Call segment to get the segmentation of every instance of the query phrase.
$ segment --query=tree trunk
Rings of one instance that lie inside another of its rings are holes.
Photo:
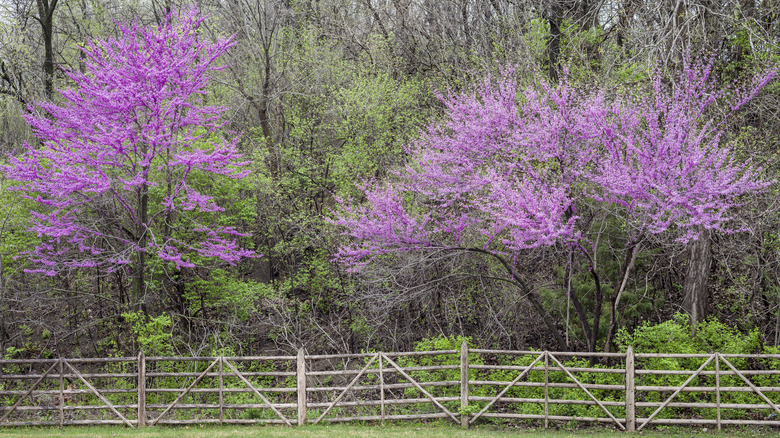
[[[562,22],[562,13],[561,8],[557,3],[552,5],[548,17],[548,23],[550,27],[550,34],[548,38],[548,55],[549,69],[548,74],[550,79],[553,83],[557,83],[559,80],[558,67],[559,69],[560,45],[561,34],[560,26]]]
[[[43,65],[44,77],[44,90],[47,98],[51,99],[53,92],[54,62],[53,37],[53,16],[58,0],[52,0],[50,4],[48,0],[37,0],[37,6],[39,15],[38,20],[41,26],[44,46],[44,61]]]
[[[711,239],[709,230],[704,230],[697,240],[689,243],[688,252],[688,263],[683,288],[683,298],[682,307],[689,315],[692,326],[706,317],[708,310],[708,300],[709,296],[708,285],[712,260],[711,247]]]
[[[149,195],[148,190],[148,184],[144,183],[139,189],[139,216],[137,230],[138,245],[137,258],[137,264],[134,270],[134,275],[133,296],[130,301],[131,306],[139,305],[140,309],[145,311],[145,268],[147,244],[148,200]]]

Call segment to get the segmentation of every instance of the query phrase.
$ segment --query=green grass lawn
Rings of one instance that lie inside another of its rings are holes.
[[[20,437],[117,438],[129,437],[162,438],[261,437],[276,438],[400,438],[404,437],[423,438],[471,438],[494,437],[539,438],[555,438],[584,437],[591,438],[618,437],[626,434],[616,430],[605,428],[595,428],[571,430],[538,430],[505,428],[489,425],[483,425],[467,430],[447,425],[415,425],[359,426],[331,425],[327,426],[284,427],[280,426],[218,426],[159,427],[134,430],[121,427],[67,427],[63,429],[51,428],[30,428],[0,429],[0,438],[11,437]],[[753,429],[742,429],[730,428],[718,433],[700,428],[670,428],[662,430],[643,431],[633,435],[651,438],[695,438],[724,437],[761,438],[777,437],[779,433],[778,429],[757,428]]]

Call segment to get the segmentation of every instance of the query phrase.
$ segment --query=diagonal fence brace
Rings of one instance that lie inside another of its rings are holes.
[[[328,407],[312,424],[317,424],[330,412],[349,390],[353,387],[366,371],[374,361],[378,358],[381,353],[375,353],[369,361],[358,374],[350,383],[339,395]]]
[[[570,379],[577,385],[618,425],[621,429],[626,430],[625,426],[594,396],[588,389],[586,389],[582,383],[572,375],[570,371],[564,367],[561,363],[555,356],[548,352],[548,356],[567,374]]]
[[[92,385],[88,382],[80,372],[69,363],[65,360],[61,359],[66,366],[96,395],[97,395],[104,404],[126,424],[133,429],[135,427],[131,422],[114,407],[112,403],[107,399]]]
[[[228,361],[223,359],[223,363],[229,367],[236,375],[240,379],[260,398],[266,404],[272,409],[274,413],[282,419],[287,426],[293,426],[290,422],[266,397],[262,395],[248,379],[238,371],[236,367]]]
[[[473,423],[496,402],[510,389],[521,379],[527,374],[529,373],[536,363],[537,363],[546,356],[547,352],[545,351],[540,354],[528,367],[511,382],[494,398],[480,411],[469,420],[469,424]]]
[[[700,366],[696,372],[692,375],[659,407],[654,411],[652,415],[645,420],[636,430],[638,432],[646,425],[663,409],[670,403],[672,399],[678,395],[694,378],[698,376],[701,371],[716,357],[714,353]]]
[[[779,405],[774,403],[761,391],[748,379],[741,373],[726,359],[720,354],[720,359],[732,370],[747,384],[752,388],[754,392],[758,395],[766,402],[780,415],[780,410]]]
[[[46,370],[44,374],[39,377],[34,383],[31,388],[27,390],[27,392],[22,395],[0,419],[0,423],[6,420],[17,407],[29,396],[48,375],[55,367],[62,363],[63,359],[60,359],[53,364],[50,368]]]
[[[443,405],[437,400],[407,373],[398,365],[386,355],[383,353],[381,353],[383,358],[392,366],[406,379],[411,383],[419,390],[428,398],[432,401],[432,403],[449,416],[456,424],[460,424],[460,420],[454,416],[454,414],[450,411]]]
[[[207,375],[212,368],[220,362],[221,357],[219,357],[210,364],[193,382],[190,386],[175,399],[173,403],[168,406],[159,416],[150,422],[150,425],[153,426],[165,415],[186,395]]]

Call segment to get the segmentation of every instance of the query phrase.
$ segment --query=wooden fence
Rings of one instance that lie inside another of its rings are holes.
[[[531,421],[547,427],[551,421],[608,423],[621,430],[632,431],[659,424],[714,425],[719,431],[723,425],[755,425],[780,426],[780,355],[686,354],[636,354],[630,349],[625,353],[587,353],[469,349],[465,342],[460,350],[322,355],[272,356],[242,357],[145,357],[142,351],[137,357],[119,358],[0,360],[0,426],[123,424],[131,428],[168,424],[241,424],[274,423],[289,425],[328,422],[442,419],[466,427],[478,421]]]

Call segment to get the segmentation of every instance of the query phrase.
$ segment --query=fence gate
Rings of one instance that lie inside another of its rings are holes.
[[[107,407],[127,425],[132,428],[136,426],[117,410],[115,406],[90,383],[80,372],[65,359],[60,359],[61,363],[62,363],[74,374],[81,380],[84,385],[102,401]]]
[[[780,403],[776,404],[771,401],[754,383],[747,378],[743,372],[741,372],[724,357],[719,353],[715,353],[716,363],[716,394],[718,399],[717,416],[718,426],[720,429],[720,414],[721,416],[720,407],[720,371],[719,365],[721,361],[737,375],[743,381],[764,401],[778,414],[778,418],[780,418]]]
[[[221,357],[219,357],[211,363],[203,372],[196,376],[194,380],[172,403],[165,408],[163,412],[156,417],[156,418],[149,422],[149,425],[153,426],[159,421],[191,391],[217,364],[221,363]]]
[[[276,415],[282,419],[287,426],[292,426],[291,422],[275,407],[273,403],[266,398],[240,371],[231,363],[223,357],[221,357],[222,364],[226,365],[241,381],[251,389],[254,394],[261,399],[266,406],[273,410]],[[220,398],[220,419],[222,419],[223,403],[221,395]],[[222,378],[223,376],[222,367],[220,367],[220,389],[222,389]]]
[[[325,410],[311,423],[316,424],[322,422],[336,407],[355,407],[361,404],[353,401],[344,401],[345,396],[350,392],[361,391],[371,391],[371,399],[365,401],[364,406],[379,406],[381,415],[364,417],[350,417],[354,419],[368,420],[403,419],[442,417],[451,418],[455,423],[460,424],[458,417],[444,405],[424,387],[428,382],[420,382],[414,378],[401,366],[388,355],[382,352],[370,354],[343,355],[343,358],[362,359],[366,361],[359,371],[346,369],[342,371],[316,371],[308,372],[307,376],[327,376],[326,378],[356,374],[345,386],[325,387],[319,387],[309,388],[313,391],[334,390],[338,391],[337,395],[332,401],[313,403],[308,406],[321,406]],[[404,403],[410,404],[421,403],[430,403],[442,413],[436,414],[415,413],[400,415],[386,415],[386,407],[394,405],[399,405]],[[395,398],[386,399],[386,391],[402,388],[413,388],[423,394],[425,398],[408,400]],[[404,379],[408,383],[390,383],[386,382],[386,376],[394,372]],[[367,378],[373,381],[370,385],[358,385],[361,380]],[[328,421],[345,421],[345,417],[336,416],[328,419]],[[412,367],[417,370],[427,367]]]
[[[496,368],[508,370],[521,368],[521,372],[510,382],[503,381],[498,383],[504,387],[496,395],[491,397],[477,396],[462,400],[462,406],[467,406],[469,400],[473,401],[488,402],[485,406],[463,423],[473,424],[482,416],[502,418],[533,419],[543,419],[547,429],[549,420],[573,420],[608,421],[615,424],[622,430],[626,430],[624,422],[615,417],[605,405],[615,406],[617,402],[605,402],[597,398],[588,388],[597,386],[585,384],[574,375],[578,372],[599,371],[595,369],[566,366],[551,352],[545,351],[539,353],[528,366],[496,366]],[[549,404],[569,404],[574,401],[566,399],[559,400],[550,398],[550,388],[575,388],[583,391],[591,401],[586,402],[577,400],[575,404],[588,404],[598,406],[609,418],[584,417],[550,416]],[[531,414],[487,413],[495,403],[500,401],[507,402],[531,403],[543,405],[544,415]],[[531,371],[544,372],[544,382],[528,382],[522,385],[529,388],[538,388],[543,390],[543,398],[513,398],[505,397],[508,391],[517,386],[523,378],[528,378]],[[468,382],[467,370],[461,378],[467,392],[470,382],[478,385],[492,385],[494,382],[480,380]],[[550,383],[550,371],[564,373],[566,382]],[[492,354],[515,353],[498,350],[488,350],[474,349],[478,353],[488,353]],[[623,390],[624,386],[606,385],[599,385],[598,389],[615,390]],[[494,367],[488,365],[463,366],[467,369],[488,370]],[[468,349],[464,343],[462,363],[467,362]],[[521,352],[525,354],[537,354],[537,352]]]
[[[99,375],[82,374],[68,359],[61,358],[56,360],[35,381],[14,403],[10,408],[4,409],[5,413],[0,419],[0,425],[7,421],[11,414],[20,409],[30,409],[30,406],[19,408],[25,400],[31,399],[33,394],[37,392],[53,396],[48,405],[38,409],[54,410],[59,411],[59,426],[63,426],[65,422],[65,404],[68,398],[65,394],[71,395],[75,393],[79,394],[90,393],[98,397],[101,403],[100,405],[79,406],[75,407],[82,409],[87,408],[106,407],[127,426],[132,428],[136,427],[134,423],[122,414],[113,403],[106,398],[87,378],[100,377]],[[74,390],[69,387],[65,389],[65,379],[75,376],[88,390]],[[46,378],[59,380],[59,389],[38,389]],[[120,408],[136,407],[134,405],[125,405]],[[56,399],[55,404],[50,403]]]
[[[351,390],[360,379],[374,362],[380,355],[382,353],[375,353],[368,362],[362,369],[340,394],[336,398],[317,419],[313,421],[313,425],[319,423],[333,408],[337,406],[339,402],[344,396],[347,392]]]
[[[550,352],[545,352],[548,358],[553,360],[558,367],[565,372],[567,376],[595,402],[613,421],[616,424],[623,430],[627,430],[626,429],[625,425],[620,422],[604,405],[604,404],[593,395],[571,372],[567,367],[564,367],[562,363]],[[548,368],[548,364],[544,367]]]
[[[673,400],[676,396],[696,378],[704,369],[711,362],[717,357],[713,354],[680,386],[676,388],[672,395],[665,400],[642,424],[638,426],[636,430],[639,431],[644,427]]]
[[[492,399],[476,414],[468,421],[468,424],[472,424],[498,401],[508,391],[518,382],[529,373],[534,366],[542,359],[547,357],[547,352],[542,352],[530,365],[517,376]],[[468,374],[466,374],[466,378],[468,378]]]
[[[427,391],[414,379],[384,353],[380,353],[383,359],[395,369],[400,374],[426,396],[438,408],[457,424],[460,424],[460,420],[434,397]]]
[[[737,377],[750,388],[750,392],[754,393],[767,404],[767,407],[774,410],[776,414],[780,416],[780,404],[773,403],[767,396],[762,389],[758,387],[746,376],[746,372],[738,370],[728,359],[721,354],[716,352],[709,356],[703,364],[681,385],[675,388],[673,394],[666,399],[636,430],[640,430],[648,424],[665,408],[670,405],[673,399],[681,392],[698,376],[706,374],[710,375],[715,374],[715,395],[716,423],[719,431],[723,421],[721,417],[722,409],[734,408],[730,405],[721,403],[721,396],[722,392],[729,390],[741,389],[745,387],[723,386],[721,380],[722,375],[733,375]],[[750,408],[764,408],[759,405],[741,404],[740,407],[745,409]],[[714,361],[714,371],[704,372],[704,369]],[[722,364],[732,371],[722,372]],[[704,403],[699,404],[708,407],[712,404]]]

